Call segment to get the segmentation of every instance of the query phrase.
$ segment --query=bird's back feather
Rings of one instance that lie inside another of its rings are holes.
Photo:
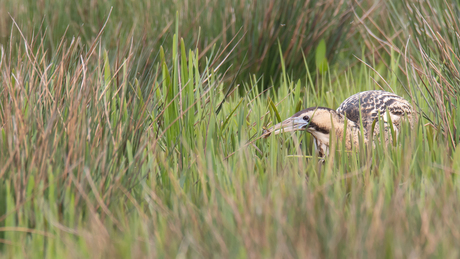
[[[360,125],[360,111],[362,120],[363,126],[368,131],[373,122],[379,115],[384,116],[385,124],[388,120],[388,114],[390,117],[393,124],[399,125],[399,123],[404,116],[407,116],[411,118],[414,112],[409,102],[397,95],[392,93],[378,90],[372,90],[370,91],[360,92],[349,97],[338,107],[337,112],[345,116],[350,120]]]

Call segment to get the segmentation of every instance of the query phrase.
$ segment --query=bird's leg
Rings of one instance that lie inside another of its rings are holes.
[[[325,157],[321,157],[320,159],[319,157],[318,163],[320,164],[324,164],[325,162]]]
[[[317,176],[319,177],[321,176],[323,167],[325,163],[325,158],[319,158],[318,162],[317,163],[317,173],[318,171]]]

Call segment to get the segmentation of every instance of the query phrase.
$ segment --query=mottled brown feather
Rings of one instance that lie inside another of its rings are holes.
[[[337,112],[346,116],[350,120],[360,125],[360,111],[363,125],[366,130],[369,130],[374,120],[378,118],[379,114],[383,116],[387,110],[390,113],[393,125],[399,126],[400,120],[406,116],[412,121],[412,117],[414,116],[414,112],[409,102],[397,95],[392,93],[378,90],[372,90],[370,91],[360,92],[349,97],[338,107]]]
[[[291,117],[267,130],[263,133],[268,137],[273,131],[276,134],[287,131],[305,130],[313,135],[314,139],[315,149],[319,156],[327,155],[329,152],[329,133],[333,130],[338,139],[345,137],[345,143],[347,150],[351,150],[353,146],[358,147],[363,132],[364,138],[364,143],[368,143],[373,122],[378,120],[382,122],[384,128],[383,141],[388,144],[392,138],[389,121],[390,117],[397,137],[401,126],[401,122],[404,118],[408,119],[412,128],[417,117],[409,102],[395,94],[383,91],[372,90],[358,93],[349,97],[341,104],[337,110],[323,107],[311,107],[296,113]],[[379,136],[381,127],[374,127],[373,136]],[[362,122],[363,127],[361,127],[360,118]]]

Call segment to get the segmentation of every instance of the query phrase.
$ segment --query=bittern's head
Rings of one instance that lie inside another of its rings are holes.
[[[263,132],[264,137],[269,137],[272,133],[276,135],[283,132],[292,132],[301,130],[304,131],[304,130],[314,135],[328,135],[332,128],[332,122],[335,125],[340,123],[341,116],[334,110],[328,108],[322,107],[312,107],[307,109],[300,111],[296,113],[292,116],[280,123],[275,125],[269,129]]]

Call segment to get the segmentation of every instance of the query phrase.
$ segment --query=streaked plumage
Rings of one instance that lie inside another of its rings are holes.
[[[336,111],[341,114],[346,115],[348,119],[355,122],[359,122],[359,113],[361,110],[361,116],[364,128],[369,129],[373,122],[378,116],[378,114],[385,115],[383,118],[385,123],[389,122],[386,111],[388,111],[393,124],[398,126],[397,129],[399,129],[399,124],[406,113],[411,119],[414,111],[409,102],[397,95],[389,92],[375,90],[371,90],[355,94],[346,99],[337,109]]]
[[[390,118],[397,136],[403,120],[407,118],[413,127],[416,117],[416,113],[408,101],[397,95],[384,91],[372,90],[355,94],[348,98],[335,110],[323,107],[312,107],[298,112],[289,118],[265,131],[263,136],[268,137],[271,133],[278,134],[282,132],[290,132],[300,130],[305,130],[313,135],[316,153],[321,157],[329,153],[329,134],[333,129],[338,139],[342,139],[345,132],[345,119],[347,124],[346,133],[346,148],[350,150],[354,146],[358,146],[362,131],[364,134],[364,142],[367,143],[370,137],[369,135],[374,120],[378,119],[379,113],[382,118],[385,132],[384,136],[385,142],[391,141],[390,126],[389,122]],[[378,124],[374,129],[374,136],[380,134]],[[360,118],[362,118],[362,129],[361,128]]]

